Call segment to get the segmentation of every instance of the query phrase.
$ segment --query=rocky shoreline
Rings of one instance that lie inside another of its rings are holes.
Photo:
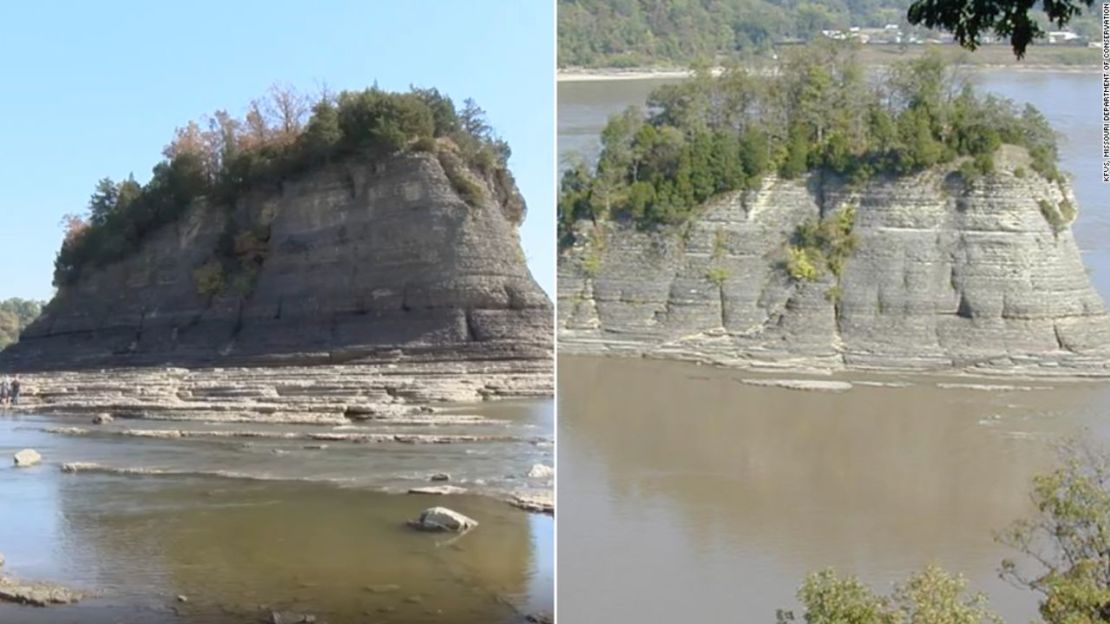
[[[549,445],[549,436],[504,432],[505,421],[457,412],[460,405],[484,401],[551,398],[554,394],[552,364],[544,360],[524,361],[455,362],[297,367],[187,369],[175,368],[110,369],[97,371],[32,373],[23,377],[23,394],[13,411],[60,417],[83,416],[88,424],[75,427],[70,421],[43,429],[49,434],[67,436],[112,436],[157,440],[223,440],[301,442],[303,447],[325,450],[331,445],[372,444],[433,445],[488,443]],[[518,508],[537,513],[555,513],[551,488],[531,487],[494,496]],[[107,466],[92,462],[66,462],[60,469],[73,473],[99,472],[134,476],[176,475],[183,471],[155,466]],[[249,478],[244,472],[216,470],[210,476]],[[295,431],[275,429],[276,425],[301,426]]]
[[[23,376],[23,393],[16,409],[47,414],[109,414],[114,418],[196,421],[332,424],[436,414],[434,404],[459,403],[512,398],[546,398],[554,395],[553,365],[548,359],[512,361],[464,361],[292,367],[190,369],[163,367],[107,369],[92,371],[34,373]]]

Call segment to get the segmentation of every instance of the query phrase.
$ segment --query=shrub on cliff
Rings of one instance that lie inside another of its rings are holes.
[[[54,282],[57,287],[73,282],[84,268],[104,265],[132,254],[152,231],[178,219],[195,201],[203,197],[232,207],[239,196],[254,188],[278,185],[283,180],[335,159],[352,157],[379,158],[400,151],[429,151],[441,140],[455,143],[458,162],[491,181],[500,197],[511,196],[512,178],[507,169],[508,145],[496,136],[485,120],[485,113],[469,99],[459,112],[450,98],[434,89],[413,89],[406,93],[388,92],[375,87],[358,92],[322,93],[315,101],[289,88],[273,87],[265,99],[253,101],[241,120],[219,110],[201,123],[191,122],[178,130],[146,185],[140,185],[132,178],[118,183],[106,178],[99,181],[84,214],[70,217],[65,239],[56,259]],[[455,171],[454,179],[466,178]]]
[[[811,44],[787,56],[773,76],[756,76],[739,67],[728,68],[719,77],[700,70],[689,80],[659,88],[649,96],[646,111],[633,108],[613,117],[602,132],[602,150],[595,167],[577,166],[564,173],[559,204],[561,239],[568,243],[574,222],[580,219],[628,219],[643,227],[681,223],[708,199],[722,192],[756,188],[764,176],[774,173],[789,179],[814,171],[830,172],[857,184],[876,174],[904,175],[969,156],[976,171],[987,173],[994,169],[992,155],[1003,143],[1024,146],[1031,153],[1033,169],[1045,177],[1057,178],[1055,136],[1044,117],[1030,106],[1020,111],[1008,99],[976,95],[938,53],[899,63],[878,81],[868,81],[851,45],[830,41]]]

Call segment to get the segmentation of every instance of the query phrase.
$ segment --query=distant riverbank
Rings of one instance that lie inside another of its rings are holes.
[[[942,51],[971,70],[982,71],[1006,70],[1011,71],[1085,73],[1099,71],[1099,49],[1072,46],[1053,48],[1031,48],[1024,59],[1017,61],[1007,45],[985,46],[974,52],[967,52],[948,45]],[[560,82],[576,82],[655,79],[680,79],[690,77],[693,72],[688,68],[666,65],[627,68],[613,67],[573,67],[559,68],[556,79]],[[859,52],[861,60],[867,65],[886,66],[898,61],[919,57],[929,48],[920,46],[900,50],[897,46],[863,46]],[[749,69],[766,71],[775,62],[770,60],[754,60],[745,64]],[[716,74],[724,70],[719,66],[711,70]]]

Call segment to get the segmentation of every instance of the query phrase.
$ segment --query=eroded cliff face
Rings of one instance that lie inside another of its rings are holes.
[[[1034,174],[1023,150],[1006,147],[996,157],[997,173],[969,182],[953,170],[935,170],[900,178],[875,179],[858,190],[819,174],[802,181],[766,180],[761,190],[720,197],[687,225],[647,232],[622,224],[580,224],[583,241],[563,252],[559,264],[559,339],[562,352],[663,356],[743,366],[908,369],[968,369],[1046,374],[1110,374],[1110,317],[1088,280],[1070,229],[1051,225],[1041,209],[1075,201],[1069,188]],[[784,267],[787,246],[798,225],[848,206],[855,208],[854,232],[859,244],[838,277],[827,272],[815,281],[793,280]]]
[[[83,271],[77,282],[60,290],[41,318],[24,332],[19,343],[0,354],[0,366],[10,370],[76,369],[152,365],[200,366],[382,362],[395,360],[550,361],[552,349],[552,305],[526,269],[517,231],[523,206],[518,193],[499,191],[487,180],[472,178],[484,191],[482,200],[471,206],[458,195],[439,158],[429,153],[413,153],[374,162],[355,160],[331,164],[282,184],[280,189],[258,190],[239,200],[230,217],[253,236],[236,241],[236,253],[256,256],[255,270],[231,272],[219,292],[206,291],[198,281],[198,268],[214,265],[227,238],[228,206],[196,204],[180,220],[153,233],[133,256],[105,267]],[[241,249],[253,243],[262,250]]]

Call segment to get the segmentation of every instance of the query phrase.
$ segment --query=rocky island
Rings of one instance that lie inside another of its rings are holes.
[[[887,76],[872,82],[847,49],[826,46],[789,60],[773,79],[733,70],[715,78],[705,74],[658,91],[649,99],[647,114],[634,110],[612,119],[602,135],[603,150],[596,167],[578,166],[565,174],[560,205],[562,246],[559,264],[559,339],[562,353],[632,355],[683,359],[752,368],[952,370],[1013,374],[1103,376],[1110,373],[1110,317],[1089,282],[1070,229],[1078,208],[1066,177],[1057,171],[1054,134],[1037,110],[1020,110],[1000,98],[977,96],[932,56],[897,65]],[[817,56],[833,59],[826,69],[805,62]]]
[[[101,181],[85,218],[73,218],[56,266],[57,295],[15,344],[0,353],[0,370],[25,374],[23,409],[120,415],[314,422],[428,411],[428,403],[552,394],[552,305],[527,270],[517,231],[526,209],[506,164],[509,148],[495,137],[472,102],[462,111],[433,89],[391,94],[375,89],[320,98],[305,122],[295,108],[276,106],[285,114],[267,121],[256,103],[242,122],[217,112],[206,131],[194,123],[180,130],[149,183]],[[276,93],[275,103],[295,103],[288,94]]]

